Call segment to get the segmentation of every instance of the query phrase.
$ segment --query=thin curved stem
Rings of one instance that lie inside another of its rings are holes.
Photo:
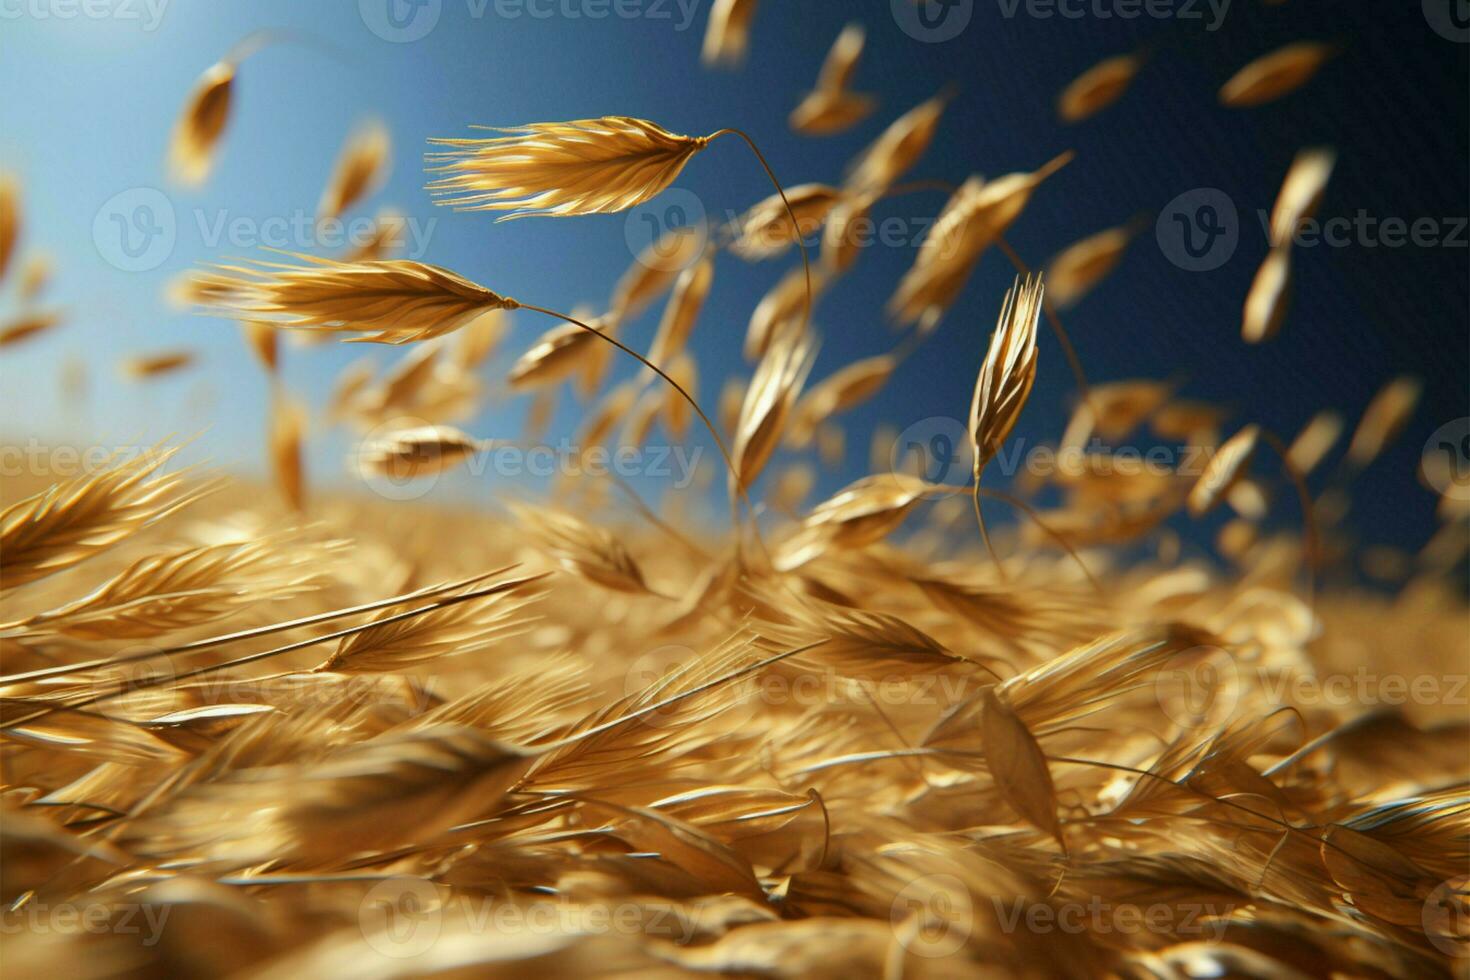
[[[981,491],[978,476],[974,485],[974,491],[971,495],[977,524],[985,547],[997,569],[1002,581],[1009,582],[1009,578],[1004,566],[991,541],[984,521],[980,501]]]
[[[1013,496],[997,491],[983,489],[976,484],[975,490],[978,512],[978,497],[981,496],[1002,501],[1020,510],[1044,533],[1068,553],[1081,570],[1098,595],[1106,594],[1081,558],[1062,536],[1046,525],[1031,506]]]
[[[802,230],[784,189],[765,157],[751,137],[743,131],[735,128],[725,128],[712,133],[707,139],[712,140],[724,135],[734,135],[740,137],[749,147],[755,155],[780,196],[793,229],[794,241],[801,253],[804,271],[806,291],[803,313],[802,328],[804,332],[810,322],[813,303],[813,293],[810,261],[808,251],[802,237]]]
[[[661,368],[635,350],[613,337],[572,316],[547,308],[521,303],[519,308],[553,317],[566,322],[592,334],[615,347],[636,360],[663,380],[687,403],[698,416],[712,437],[731,475],[740,500],[745,504],[754,528],[757,541],[764,547],[756,517],[755,507],[738,475],[734,462],[716,426],[693,396],[681,385]],[[739,541],[742,532],[736,519],[735,532]],[[732,500],[732,512],[737,507]]]

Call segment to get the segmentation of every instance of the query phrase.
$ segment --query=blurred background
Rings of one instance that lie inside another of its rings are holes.
[[[1433,431],[1470,413],[1470,250],[1467,245],[1467,32],[1463,0],[1376,4],[1180,0],[1128,19],[1129,3],[955,0],[943,30],[917,29],[907,0],[762,1],[742,67],[712,71],[699,63],[710,0],[368,0],[323,4],[268,0],[236,5],[187,0],[0,0],[0,169],[20,178],[24,223],[17,262],[44,253],[56,271],[34,307],[61,311],[63,326],[0,352],[4,444],[132,445],[199,433],[189,453],[245,475],[263,473],[269,383],[231,323],[179,311],[164,299],[169,280],[199,264],[253,256],[265,229],[289,227],[283,247],[326,256],[343,252],[318,240],[310,221],[344,140],[364,120],[380,118],[392,133],[394,167],[385,185],[346,218],[392,207],[410,218],[405,257],[444,266],[527,303],[600,310],[643,242],[647,213],[509,222],[432,205],[421,157],[429,137],[474,135],[469,128],[626,113],[693,135],[736,126],[753,135],[783,183],[840,182],[846,164],[896,117],[951,84],[955,92],[932,148],[907,179],[953,182],[1035,168],[1067,148],[1077,159],[1040,188],[1007,239],[1035,267],[1081,237],[1137,219],[1141,228],[1116,271],[1063,317],[1092,384],[1132,378],[1172,379],[1185,394],[1235,409],[1226,431],[1256,420],[1289,438],[1321,407],[1339,409],[1352,425],[1376,391],[1398,373],[1421,378],[1425,391],[1406,434],[1363,475],[1349,522],[1362,541],[1417,547],[1433,531],[1435,498],[1418,484],[1416,462]],[[846,417],[844,458],[823,472],[817,495],[869,472],[869,441],[878,425],[928,436],[966,415],[976,371],[1014,268],[991,249],[952,311],[874,400]],[[1318,218],[1434,220],[1440,243],[1388,245],[1371,232],[1295,250],[1296,296],[1280,337],[1255,347],[1240,341],[1241,304],[1268,246],[1262,221],[1296,152],[1334,146],[1339,158]],[[927,191],[880,202],[874,219],[897,219],[898,239],[866,247],[855,272],[821,300],[814,321],[824,342],[813,379],[900,343],[883,310],[945,195]],[[198,191],[172,187],[164,169],[170,130],[197,77],[244,36],[266,28],[284,35],[241,65],[231,118],[211,179]],[[794,254],[758,264],[723,256],[692,346],[711,413],[727,376],[750,376],[740,352],[752,308],[798,259]],[[867,48],[852,87],[881,95],[880,109],[861,125],[830,139],[793,134],[786,117],[814,81],[828,48],[848,21],[867,27]],[[1341,50],[1305,88],[1248,111],[1219,106],[1217,90],[1243,64],[1300,38],[1334,42]],[[1208,272],[1183,269],[1154,228],[1160,214],[1206,187],[1227,195],[1238,231],[1235,249]],[[694,160],[677,183],[714,220],[745,209],[772,190],[745,147],[723,139]],[[1054,102],[1065,84],[1105,57],[1145,50],[1149,61],[1118,104],[1075,126],[1059,121]],[[1039,381],[1014,436],[1026,447],[1057,440],[1078,394],[1054,335],[1042,329]],[[283,346],[283,386],[319,410],[342,367],[367,352],[385,367],[405,352],[373,345]],[[352,487],[350,434],[316,422],[308,439],[311,487]],[[463,428],[481,437],[516,438],[529,400],[496,392]],[[129,355],[185,348],[198,352],[197,366],[148,382],[121,380],[117,366]],[[122,254],[112,218],[156,193],[159,237],[137,255]],[[506,366],[552,322],[520,312],[501,354],[483,369],[489,387],[501,390]],[[446,477],[426,499],[494,501],[508,481],[489,472]],[[545,440],[572,435],[589,407],[563,396]],[[662,310],[659,302],[621,334],[645,351]],[[0,320],[22,313],[13,277],[0,297]],[[645,477],[638,489],[655,500],[669,482]],[[1298,521],[1291,497],[1282,494],[1277,519]],[[611,380],[631,376],[637,365],[617,363]]]

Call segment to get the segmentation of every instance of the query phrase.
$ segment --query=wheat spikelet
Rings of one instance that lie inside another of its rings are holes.
[[[639,566],[623,544],[608,530],[588,524],[568,513],[525,505],[512,505],[512,510],[522,522],[526,530],[559,565],[569,572],[615,591],[645,593],[649,590]]]
[[[454,331],[489,309],[516,309],[516,303],[447,270],[403,259],[349,263],[285,252],[303,264],[256,261],[240,266],[219,265],[211,276],[211,294],[202,305],[212,315],[268,321],[280,327],[327,332],[362,332],[368,335],[351,340],[401,345],[435,338]]]
[[[764,356],[779,339],[803,332],[807,297],[807,281],[804,269],[794,269],[782,278],[775,287],[762,298],[753,312],[748,326],[744,347],[744,355],[747,360],[756,360]],[[826,277],[819,273],[812,277],[812,294],[819,297],[827,283]]]
[[[1351,438],[1346,456],[1347,462],[1359,470],[1372,462],[1392,440],[1396,438],[1407,424],[1418,402],[1422,389],[1422,383],[1414,377],[1400,376],[1387,383],[1371,400]]]
[[[713,256],[706,254],[695,263],[682,271],[675,283],[648,354],[648,360],[661,366],[667,363],[686,346],[699,317],[713,282],[714,272]],[[645,380],[653,374],[646,367],[642,373]]]
[[[1270,219],[1270,238],[1273,246],[1289,243],[1299,231],[1303,222],[1315,215],[1335,164],[1335,153],[1329,149],[1318,148],[1301,151],[1294,159],[1276,199]]]
[[[196,361],[196,355],[190,351],[161,351],[147,354],[136,355],[124,358],[119,365],[120,374],[125,378],[135,381],[143,381],[179,372],[192,366]]]
[[[307,410],[300,402],[278,391],[273,399],[267,436],[269,470],[282,500],[293,510],[300,511],[305,508],[305,474],[303,456],[303,442],[307,425]]]
[[[391,155],[391,139],[386,127],[377,120],[363,125],[350,135],[342,149],[317,208],[318,219],[329,219],[338,217],[358,202],[375,191],[387,177],[386,166]]]
[[[0,347],[11,346],[50,330],[63,322],[63,316],[58,312],[38,312],[24,314],[0,327]]]
[[[340,673],[371,673],[395,671],[445,656],[468,654],[523,630],[527,621],[518,615],[535,596],[544,574],[498,582],[488,589],[475,585],[466,590],[485,593],[473,600],[442,606],[410,619],[395,616],[393,607],[383,610],[374,624],[341,640],[334,653],[315,670]]]
[[[1289,243],[1273,247],[1255,275],[1245,301],[1242,323],[1242,337],[1248,343],[1259,343],[1272,338],[1279,332],[1289,307],[1292,286],[1291,253]]]
[[[750,26],[755,14],[758,0],[713,0],[703,42],[702,61],[708,66],[733,67],[738,65],[744,60],[749,43]]]
[[[1075,123],[1093,116],[1117,102],[1127,91],[1143,64],[1143,58],[1135,53],[1107,58],[1085,71],[1070,83],[1059,96],[1057,102],[1058,115],[1064,122]]]
[[[656,196],[671,184],[691,158],[708,144],[709,139],[676,135],[648,121],[618,115],[558,123],[543,123],[502,130],[515,135],[485,139],[432,139],[431,144],[453,148],[428,157],[437,163],[429,171],[440,175],[427,185],[438,203],[469,211],[509,211],[499,221],[531,215],[566,216],[616,212],[632,208]]]
[[[1052,259],[1045,271],[1049,298],[1058,309],[1067,309],[1074,305],[1115,269],[1138,229],[1133,225],[1106,229],[1079,241],[1068,247]]]
[[[831,550],[848,550],[860,548],[885,538],[902,523],[916,504],[927,497],[948,491],[904,474],[889,473],[866,477],[851,484],[834,496],[816,507],[804,521],[802,529],[783,546],[775,561],[776,568],[781,571],[791,571]]]
[[[850,86],[865,45],[865,32],[861,24],[851,23],[844,27],[825,58],[815,89],[807,94],[790,115],[789,122],[792,130],[806,135],[819,136],[832,135],[843,132],[867,118],[876,109],[877,101],[871,96],[850,92]]]
[[[197,80],[177,120],[169,145],[169,165],[171,174],[176,181],[187,186],[196,187],[204,183],[212,169],[219,141],[229,120],[236,74],[236,65],[226,59],[210,66]]]
[[[391,208],[384,208],[378,212],[373,221],[372,235],[343,257],[345,262],[354,263],[380,260],[390,258],[395,251],[402,248],[405,242],[405,234],[407,227],[407,219],[399,212]]]
[[[1260,428],[1248,424],[1219,447],[1190,491],[1187,504],[1192,515],[1201,516],[1214,508],[1242,478],[1254,455],[1260,436]]]
[[[3,589],[7,591],[71,566],[123,540],[140,529],[156,522],[207,494],[209,486],[186,486],[187,474],[158,472],[178,452],[177,448],[154,447],[130,459],[124,459],[99,472],[82,475],[6,507],[0,514],[0,550],[5,554]]]
[[[1336,51],[1332,45],[1320,42],[1303,41],[1290,44],[1259,58],[1243,67],[1221,87],[1218,100],[1224,105],[1236,108],[1255,107],[1283,97],[1307,83]]]
[[[1304,477],[1317,467],[1336,443],[1342,433],[1344,424],[1340,415],[1328,409],[1315,414],[1289,446],[1286,455],[1286,461],[1293,471]]]
[[[588,360],[596,354],[598,346],[593,335],[573,324],[560,324],[545,332],[532,347],[517,360],[509,372],[508,379],[513,388],[521,389],[550,384],[560,381],[583,369]],[[605,329],[612,321],[596,324]]]
[[[365,472],[385,475],[393,479],[407,479],[441,473],[463,463],[476,454],[494,448],[491,441],[477,439],[451,426],[436,425],[398,429],[359,446],[356,453],[357,464]]]
[[[22,304],[29,304],[38,300],[50,282],[54,268],[52,260],[44,252],[31,255],[21,270],[17,290],[17,296]]]
[[[978,484],[982,470],[998,451],[1018,420],[1036,377],[1036,331],[1045,287],[1041,278],[1028,278],[1023,282],[1018,279],[1007,294],[984,361],[978,374],[971,405],[969,430],[974,451],[973,475]]]
[[[705,245],[703,229],[698,226],[683,226],[667,233],[647,246],[620,280],[615,289],[610,304],[611,315],[619,321],[636,318],[653,301],[669,289],[681,272],[699,257]]]
[[[1072,154],[1067,151],[1032,173],[1012,173],[987,183],[974,176],[954,194],[927,235],[912,268],[901,281],[887,307],[899,324],[918,323],[924,332],[932,330],[962,290],[982,252],[999,239],[1023,211],[1036,187],[1071,160]]]
[[[886,191],[921,159],[931,144],[941,117],[951,97],[950,93],[942,93],[910,110],[892,123],[877,140],[850,165],[846,178],[846,191],[857,194]]]
[[[242,336],[252,353],[269,374],[275,375],[279,365],[279,346],[276,330],[271,324],[254,320],[246,320],[239,323]]]
[[[733,433],[732,457],[736,466],[730,480],[738,487],[750,487],[769,461],[781,439],[785,424],[815,361],[816,345],[812,337],[783,335],[772,342],[762,357],[744,394],[735,424],[730,428]]]
[[[868,401],[882,389],[898,366],[898,358],[892,355],[881,355],[852,362],[813,386],[796,405],[786,438],[786,445],[799,450],[809,444],[820,424],[837,415],[848,411]]]
[[[871,211],[881,194],[876,191],[846,194],[829,213],[821,244],[821,268],[827,276],[835,276],[849,271],[857,259],[868,235]]]
[[[331,559],[342,550],[342,542],[312,542],[287,532],[252,541],[195,547],[140,559],[86,596],[2,628],[30,633],[58,633],[83,639],[132,638],[150,637],[223,619],[258,601],[284,601],[320,587],[331,569]]]
[[[15,252],[22,225],[19,181],[13,176],[7,173],[0,173],[0,282],[2,282],[9,268]]]
[[[807,237],[820,229],[828,214],[842,200],[842,191],[823,184],[811,183],[785,189],[784,194],[771,195],[751,208],[736,221],[740,236],[730,245],[730,250],[746,260],[761,260],[784,254],[795,240]],[[796,228],[791,225],[791,214],[795,217]]]

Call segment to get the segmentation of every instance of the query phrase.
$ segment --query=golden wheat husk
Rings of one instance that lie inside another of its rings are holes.
[[[1057,101],[1058,116],[1065,122],[1076,123],[1095,115],[1117,102],[1127,91],[1143,64],[1143,57],[1131,54],[1111,57],[1100,62],[1081,74],[1064,88]]]
[[[348,138],[342,149],[317,207],[318,220],[337,218],[363,199],[375,192],[388,177],[387,168],[390,161],[392,148],[391,138],[385,125],[375,120],[361,125]]]
[[[0,282],[3,282],[16,251],[16,245],[22,229],[21,208],[21,193],[19,181],[10,173],[0,173]]]
[[[894,121],[848,168],[845,184],[847,192],[857,194],[887,191],[924,156],[932,142],[940,120],[952,95],[946,92],[927,100]]]
[[[728,68],[737,66],[744,61],[750,42],[750,30],[759,0],[714,0],[711,6],[703,42],[701,59],[707,66]]]
[[[843,132],[867,118],[876,109],[877,101],[871,96],[850,91],[851,82],[861,58],[866,38],[865,30],[860,23],[850,23],[843,28],[824,60],[815,88],[807,94],[790,115],[789,122],[792,130],[806,135],[825,136]]]
[[[427,187],[437,203],[468,211],[507,211],[501,221],[532,215],[569,216],[623,211],[650,200],[669,186],[692,157],[708,144],[709,138],[677,135],[649,121],[619,115],[557,123],[539,123],[499,131],[513,134],[484,139],[432,139],[430,144],[450,148],[430,155],[432,179]]]
[[[65,321],[61,313],[54,311],[38,311],[23,314],[0,327],[0,347],[5,347],[20,343],[54,328]]]
[[[328,333],[353,332],[366,334],[349,340],[391,344],[406,344],[439,337],[456,330],[488,310],[516,308],[516,303],[443,268],[407,260],[344,262],[293,253],[283,253],[298,260],[297,264],[258,260],[239,265],[218,265],[208,274],[212,283],[211,294],[200,303],[208,313],[240,319],[258,319],[286,328]]]
[[[209,67],[196,81],[176,123],[169,145],[168,158],[170,173],[175,181],[189,187],[198,187],[206,181],[213,167],[219,144],[230,117],[237,66],[229,61],[220,61]]]
[[[1334,46],[1323,42],[1299,41],[1285,46],[1260,57],[1243,67],[1222,86],[1218,95],[1221,104],[1234,108],[1247,108],[1262,105],[1286,96],[1307,83],[1335,53]]]
[[[0,589],[12,589],[69,567],[126,539],[132,534],[201,498],[210,488],[191,484],[187,472],[164,473],[162,469],[179,450],[156,445],[128,458],[117,459],[95,473],[85,473],[7,506],[0,514],[0,550],[4,555]]]

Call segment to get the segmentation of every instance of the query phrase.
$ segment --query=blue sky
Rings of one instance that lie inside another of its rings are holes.
[[[1127,1],[959,0],[966,25],[949,41],[913,36],[888,0],[763,1],[754,24],[751,54],[739,71],[707,71],[698,62],[708,0],[440,0],[398,9],[418,38],[391,40],[384,0],[231,4],[186,0],[0,0],[0,167],[23,179],[26,248],[47,252],[58,268],[46,303],[66,310],[66,327],[2,355],[4,438],[125,443],[205,430],[196,451],[229,468],[259,469],[268,386],[230,323],[172,311],[161,298],[165,282],[193,264],[249,254],[251,242],[227,230],[281,228],[312,213],[343,139],[364,118],[383,118],[395,139],[395,167],[385,187],[348,217],[393,205],[425,232],[423,258],[529,302],[561,308],[602,304],[631,259],[629,219],[619,216],[504,223],[431,205],[419,159],[429,137],[467,135],[469,127],[628,113],[689,134],[736,126],[753,134],[786,184],[839,180],[845,163],[896,116],[951,83],[958,93],[914,178],[949,181],[1033,168],[1067,148],[1078,158],[1039,191],[1009,239],[1035,265],[1078,238],[1139,215],[1156,215],[1181,194],[1217,187],[1235,204],[1241,232],[1234,256],[1209,273],[1180,269],[1150,231],[1138,237],[1116,274],[1065,318],[1093,382],[1140,376],[1178,379],[1190,396],[1218,400],[1290,436],[1319,407],[1337,407],[1354,420],[1380,384],[1401,371],[1423,377],[1427,394],[1404,439],[1364,481],[1355,519],[1365,539],[1417,544],[1431,531],[1433,499],[1415,485],[1414,459],[1437,426],[1470,413],[1465,247],[1322,246],[1299,250],[1295,304],[1280,339],[1253,349],[1238,340],[1240,303],[1267,245],[1256,212],[1268,208],[1291,159],[1302,146],[1334,145],[1341,159],[1320,215],[1436,220],[1447,235],[1466,213],[1466,45],[1440,34],[1416,3],[1391,12],[1379,5],[1162,3],[1173,16],[1124,18]],[[865,473],[872,428],[965,416],[975,372],[1012,269],[992,251],[937,334],[906,362],[884,395],[849,418],[847,465],[824,476],[824,491]],[[898,243],[867,248],[855,273],[823,301],[815,321],[824,339],[816,377],[897,343],[881,311],[943,195],[919,193],[883,203],[876,214],[907,230]],[[198,192],[170,187],[162,165],[172,122],[198,74],[248,32],[268,28],[316,39],[268,46],[242,65],[232,119],[214,175]],[[785,121],[844,22],[865,23],[870,40],[855,86],[882,99],[875,117],[844,135],[816,140],[791,134]],[[738,353],[751,309],[793,259],[748,265],[724,256],[694,346],[709,407],[727,374],[748,371]],[[1301,93],[1249,113],[1220,108],[1214,92],[1239,66],[1278,45],[1306,36],[1341,42],[1342,53]],[[173,215],[174,243],[155,268],[128,272],[94,229],[110,200],[157,189]],[[677,185],[714,216],[742,209],[770,192],[764,174],[740,143],[722,140],[695,159]],[[1077,127],[1058,123],[1052,101],[1068,80],[1102,58],[1148,46],[1150,63],[1120,104]],[[1055,340],[1043,336],[1040,379],[1015,436],[1032,444],[1059,434],[1076,393]],[[362,346],[286,349],[286,386],[318,405],[337,372]],[[199,351],[200,369],[141,388],[118,380],[116,362],[130,353],[180,347]],[[506,401],[465,426],[484,437],[518,433],[525,402]],[[313,479],[341,481],[346,442],[337,434],[313,442]],[[84,408],[62,404],[57,378],[68,359],[88,365],[91,395]],[[513,355],[549,324],[521,314],[506,352]],[[658,318],[657,306],[624,334],[645,348]],[[574,430],[579,414],[564,400],[551,437]],[[0,294],[0,311],[15,312],[14,286]],[[372,348],[385,365],[399,352]]]

